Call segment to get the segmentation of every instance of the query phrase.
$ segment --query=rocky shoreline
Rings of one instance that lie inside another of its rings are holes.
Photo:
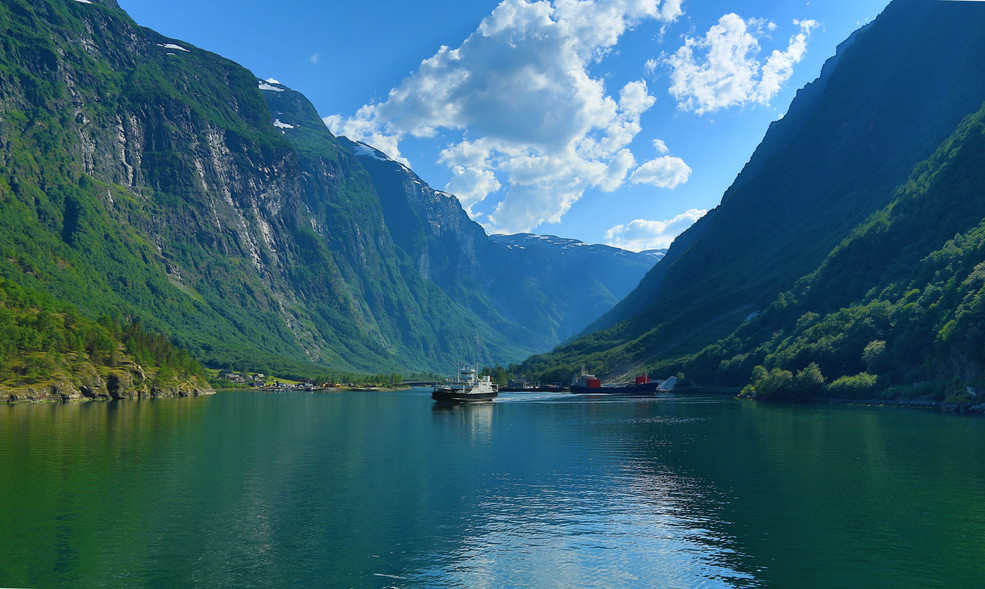
[[[0,384],[0,403],[22,403],[85,401],[106,401],[126,399],[174,398],[215,394],[214,389],[205,381],[195,377],[169,379],[164,383],[156,382],[155,375],[146,371],[139,365],[129,362],[118,368],[98,370],[93,364],[85,363],[75,367],[70,374],[55,375],[48,381],[13,386]]]
[[[927,398],[903,399],[850,399],[828,398],[822,397],[804,401],[777,401],[801,404],[826,404],[889,407],[907,408],[976,415],[985,415],[985,402],[975,403],[950,403]],[[696,387],[688,389],[688,392],[733,396],[739,398],[737,389],[727,388]],[[750,397],[746,400],[756,401],[755,397]]]
[[[966,414],[985,414],[985,403],[950,403],[928,399],[892,399],[888,400],[878,399],[861,400],[857,399],[822,399],[814,400],[814,402],[844,405],[878,406],[923,409]]]

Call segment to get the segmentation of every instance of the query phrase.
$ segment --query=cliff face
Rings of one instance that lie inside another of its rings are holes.
[[[5,237],[14,242],[39,242],[45,255],[69,261],[46,269],[45,279],[33,282],[95,314],[119,309],[165,332],[205,359],[219,365],[251,360],[262,367],[278,358],[361,370],[436,369],[450,361],[455,331],[490,332],[435,288],[433,300],[418,303],[427,284],[408,282],[368,177],[353,155],[340,148],[321,123],[306,130],[308,143],[297,147],[283,134],[288,125],[272,116],[257,78],[230,61],[139,27],[114,7],[74,2],[37,3],[14,1],[4,4],[8,36],[3,100],[5,167],[13,195],[25,208],[28,226],[12,227]],[[509,343],[491,333],[459,351],[470,357],[490,360]],[[34,254],[16,246],[21,265],[38,263]],[[10,279],[25,280],[11,267]],[[31,209],[48,209],[47,214],[30,214]]]
[[[515,257],[470,221],[454,198],[431,189],[408,169],[383,159],[372,149],[331,136],[306,98],[282,86],[262,81],[231,61],[136,25],[112,0],[100,2],[3,0],[0,4],[0,242],[0,277],[74,304],[88,316],[113,315],[136,318],[212,365],[274,371],[318,363],[335,369],[379,372],[421,370],[444,371],[458,360],[505,363],[549,347],[592,318],[579,310],[575,319],[546,296],[521,316],[507,293],[489,294],[496,274],[513,265]],[[537,268],[530,269],[527,291],[537,291]],[[628,272],[643,272],[637,263]]]

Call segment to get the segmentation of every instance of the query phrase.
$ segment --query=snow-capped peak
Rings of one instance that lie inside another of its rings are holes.
[[[355,142],[355,146],[354,150],[355,155],[362,157],[369,157],[381,161],[391,161],[390,158],[378,150],[362,142]]]

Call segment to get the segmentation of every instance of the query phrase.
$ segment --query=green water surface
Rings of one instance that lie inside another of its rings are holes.
[[[434,407],[426,390],[396,393],[282,394],[221,393],[212,397],[167,400],[0,406],[0,587],[981,587],[985,565],[985,419],[892,408],[764,405],[718,397],[607,398],[551,394],[503,394],[495,403],[455,408]]]

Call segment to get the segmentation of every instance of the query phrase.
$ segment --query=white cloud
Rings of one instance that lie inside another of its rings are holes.
[[[663,140],[659,139],[655,139],[652,143],[655,149],[661,154],[666,154],[670,151],[666,144]]]
[[[310,63],[317,65],[320,61],[320,54],[318,53],[314,53],[309,59]]]
[[[634,184],[646,184],[658,187],[670,189],[674,188],[688,180],[692,170],[680,157],[664,156],[647,162],[640,166],[630,177],[630,181]]]
[[[576,185],[566,187],[562,184],[547,181],[538,183],[512,186],[506,198],[497,206],[495,211],[488,217],[488,223],[484,224],[488,232],[501,232],[512,233],[529,231],[542,223],[559,223],[562,217],[581,196],[583,188]]]
[[[471,206],[482,200],[487,196],[499,190],[502,186],[492,171],[479,168],[456,165],[452,169],[452,177],[445,189],[448,192],[456,195],[464,208],[471,214]]]
[[[372,110],[372,106],[362,106],[354,118],[345,119],[338,115],[333,115],[323,118],[324,122],[335,135],[343,135],[357,141],[368,144],[381,151],[394,160],[409,166],[409,161],[402,157],[399,150],[399,136],[387,134],[386,129],[379,129],[367,114]]]
[[[447,190],[459,195],[468,210],[493,193],[501,194],[501,200],[487,219],[491,230],[509,232],[528,231],[544,222],[557,222],[586,189],[614,190],[624,183],[637,162],[627,147],[640,131],[640,116],[656,102],[643,81],[626,83],[614,97],[606,88],[602,78],[593,78],[587,70],[613,50],[624,32],[644,20],[670,23],[682,14],[680,0],[504,0],[458,48],[443,47],[391,92],[383,102],[366,105],[351,117],[330,116],[324,120],[333,132],[370,144],[400,161],[400,142],[406,137],[437,138],[450,143],[438,160],[453,171]]]
[[[794,20],[794,24],[800,27],[801,32],[791,38],[787,49],[782,52],[774,49],[763,69],[759,85],[759,102],[768,103],[780,90],[780,85],[792,76],[793,66],[801,61],[806,53],[807,40],[810,34],[818,25],[815,20],[799,21]]]
[[[677,100],[679,108],[702,114],[725,108],[753,103],[766,105],[778,93],[782,84],[791,76],[793,66],[802,60],[810,33],[819,25],[813,20],[793,21],[801,32],[791,37],[785,51],[773,50],[764,66],[758,59],[761,49],[760,41],[776,28],[776,24],[756,19],[745,20],[733,13],[724,15],[702,38],[686,38],[683,46],[665,60],[672,70],[670,92]]]
[[[654,221],[639,219],[633,221],[625,225],[618,225],[605,232],[608,245],[634,251],[640,251],[650,249],[660,249],[669,247],[674,239],[707,213],[707,210],[692,209],[667,221]]]

